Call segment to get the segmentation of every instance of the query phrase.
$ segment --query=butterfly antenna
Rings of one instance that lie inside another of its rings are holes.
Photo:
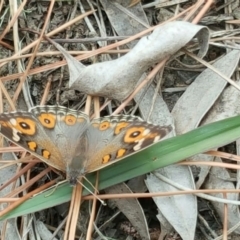
[[[102,200],[93,192],[80,181],[78,181],[86,190],[94,196],[100,201],[102,205],[106,206],[106,203]],[[90,185],[93,186],[94,189],[96,189],[92,184]],[[86,179],[85,176],[84,179]],[[90,183],[89,180],[88,182]]]

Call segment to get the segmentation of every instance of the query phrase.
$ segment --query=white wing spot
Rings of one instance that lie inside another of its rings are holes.
[[[144,138],[140,140],[139,139],[137,146],[136,144],[133,148],[134,151],[137,151],[141,149],[142,143],[143,143],[145,139]]]
[[[150,129],[145,129],[143,132],[143,136],[145,136],[150,133]]]
[[[156,136],[154,139],[153,143],[155,143],[159,141],[160,140],[160,136]]]
[[[16,134],[20,131],[17,131],[17,130],[13,128],[12,130],[12,134],[13,134],[12,138],[15,142],[19,142],[20,138],[18,134]]]
[[[133,132],[132,135],[133,137],[137,137],[139,134],[139,132],[137,131],[135,132]]]
[[[16,119],[12,118],[9,120],[12,125],[16,126],[17,124],[17,123]]]

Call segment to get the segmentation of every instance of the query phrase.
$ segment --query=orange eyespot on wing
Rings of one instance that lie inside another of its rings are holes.
[[[116,158],[120,158],[124,156],[127,150],[123,148],[122,148],[117,151]]]
[[[30,142],[27,142],[27,144],[30,150],[33,150],[31,151],[36,152],[37,146],[36,142],[32,141],[28,141]]]
[[[56,115],[55,115],[51,113],[41,113],[38,117],[39,120],[43,126],[50,129],[54,128],[56,121]]]
[[[124,142],[127,143],[131,143],[141,140],[144,136],[144,131],[147,129],[144,127],[133,127],[127,130],[125,135],[124,138]]]
[[[102,163],[104,164],[109,162],[111,158],[111,156],[112,155],[109,154],[105,155],[102,159]]]
[[[75,125],[75,124],[77,120],[78,119],[74,116],[72,115],[69,115],[65,116],[64,122],[68,125],[71,125],[69,126]]]
[[[128,122],[121,122],[117,124],[115,128],[114,132],[116,135],[120,133],[123,129],[127,127],[129,124]]]
[[[47,150],[42,150],[42,155],[45,159],[49,159],[51,155],[51,153]]]
[[[36,125],[34,121],[30,119],[26,118],[22,118],[18,117],[19,118],[11,118],[9,121],[14,127],[16,130],[24,134],[29,135],[34,135],[36,132]]]
[[[106,121],[105,122],[101,122],[99,126],[99,130],[102,131],[107,130],[110,126],[110,122]]]

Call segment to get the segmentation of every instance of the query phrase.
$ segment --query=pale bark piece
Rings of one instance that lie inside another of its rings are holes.
[[[149,240],[150,238],[148,227],[144,212],[143,212],[142,208],[137,199],[131,198],[128,198],[124,199],[114,199],[108,200],[115,204],[121,212],[127,217],[133,226],[137,231],[141,237],[142,240]],[[110,192],[111,194],[118,193],[118,194],[123,193],[132,193],[130,189],[128,188],[126,184],[122,183],[123,184],[118,184],[112,187],[106,189],[104,190],[108,193]]]
[[[190,240],[194,239],[195,232],[196,226],[196,217],[195,213],[197,209],[196,197],[193,195],[181,195],[179,196],[153,197],[154,200],[161,212],[167,220],[179,234],[183,238],[181,239],[186,239]],[[159,169],[157,173],[152,174],[148,175],[146,180],[146,184],[151,192],[161,192],[177,191],[179,190],[170,185],[163,182],[160,185],[158,179],[157,175],[162,173],[166,175],[165,169]],[[185,172],[185,168],[178,167],[177,172],[175,170],[167,172],[168,177],[171,179],[177,175],[181,178]],[[188,186],[189,188],[194,189],[194,184],[191,183],[193,182],[190,178],[189,180],[185,179],[184,186]],[[171,208],[174,208],[174,211],[171,211]],[[194,206],[194,210],[192,207],[190,206]],[[183,169],[183,172],[180,170]]]
[[[196,128],[205,115],[213,105],[222,92],[225,87],[227,83],[226,80],[221,77],[210,69],[206,69],[206,70],[202,72],[188,88],[177,102],[172,111],[173,116],[175,120],[176,133],[182,134]],[[214,67],[222,72],[226,76],[230,77],[236,68],[239,60],[240,51],[234,50],[213,64]]]
[[[204,188],[209,189],[230,189],[228,190],[235,189],[235,188],[234,184],[230,181],[229,182],[230,176],[227,170],[221,167],[212,167],[209,175],[203,186]],[[234,226],[239,223],[240,215],[239,210],[239,206],[230,204],[227,204],[228,210],[228,215],[227,217],[228,221],[227,226],[228,224],[228,229],[233,227]],[[216,202],[212,202],[212,204],[219,215],[222,221],[224,220],[224,204],[222,203]],[[232,193],[228,193],[227,195],[227,199],[230,200],[238,200],[238,198],[237,194]],[[216,193],[212,194],[209,195],[224,199],[225,198],[223,194],[221,193]],[[240,234],[240,227],[233,232]],[[215,161],[220,162],[222,162],[220,158],[215,158]]]
[[[182,197],[180,196],[169,196],[168,199],[170,201],[155,201],[159,211],[158,218],[167,233],[171,234],[171,228],[169,227],[169,223],[174,229],[178,229],[178,222],[173,221],[169,222],[168,219],[175,215],[176,212],[185,212],[185,206],[187,206],[188,210],[191,214],[192,223],[196,223],[197,219],[197,204],[196,199],[191,196]],[[151,116],[149,120],[153,123],[159,125],[173,125],[173,121],[171,113],[170,113],[166,104],[160,95],[158,93],[154,104],[153,101],[153,97],[155,93],[155,90],[153,86],[150,86],[147,91],[144,97],[141,101],[139,105],[141,115],[145,120],[148,115],[153,104]],[[188,166],[171,165],[155,171],[153,172],[157,174],[160,173],[166,177],[170,177],[172,181],[177,182],[184,186],[194,188],[194,183],[191,171]],[[168,191],[165,189],[172,189],[172,186],[158,178],[154,178],[154,185],[158,185],[158,189],[156,189],[152,186],[150,189],[147,184],[149,192],[155,192],[161,189],[160,191]],[[188,222],[189,216],[188,214],[183,214],[181,217],[181,222],[183,223]],[[142,94],[146,89],[146,87],[140,91],[135,98],[136,102],[139,102]],[[189,227],[188,231],[194,236],[195,228],[194,224]],[[168,136],[170,137],[175,135],[173,130]],[[162,209],[169,209],[166,211],[162,211]],[[187,237],[182,239],[188,239]],[[147,179],[148,182],[148,176]]]
[[[159,62],[164,59],[169,57],[175,53],[184,46],[196,36],[198,38],[200,46],[199,54],[200,58],[204,55],[208,48],[209,30],[205,27],[196,25],[186,22],[173,21],[158,27],[149,36],[143,37],[131,51],[125,55],[115,60],[93,64],[87,67],[77,61],[70,55],[59,45],[51,41],[55,46],[65,57],[67,61],[70,75],[69,86],[71,88],[85,93],[90,95],[107,97],[111,99],[116,99],[120,101],[124,100],[133,91],[142,75],[148,68],[154,64]]]

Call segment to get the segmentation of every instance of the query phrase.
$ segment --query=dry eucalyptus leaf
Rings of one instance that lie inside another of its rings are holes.
[[[19,233],[18,229],[19,227],[17,223],[17,220],[15,219],[11,219],[7,220],[5,236],[6,238],[4,239],[9,240],[13,239],[16,240],[21,240],[22,238]],[[3,230],[2,226],[1,228],[1,232]],[[1,222],[3,222],[2,220]]]
[[[43,222],[38,220],[35,225],[37,231],[39,235],[42,240],[48,240],[50,239],[57,240],[57,238],[53,238],[52,235],[52,234],[48,229]]]
[[[176,104],[172,112],[176,125],[176,131],[180,134],[191,130],[197,127],[203,118],[219,97],[223,91],[227,83],[224,79],[210,69],[206,69],[206,70],[202,72],[188,88],[181,97]],[[230,77],[234,71],[239,61],[240,51],[236,50],[233,50],[213,64],[213,66],[227,76]],[[199,178],[196,184],[198,189],[200,187],[208,173],[210,167],[206,166],[199,166]],[[199,161],[212,161],[214,157],[200,154],[194,156],[189,159]],[[216,121],[221,119],[216,118],[212,119],[207,121],[205,120],[204,124]],[[218,107],[222,109],[222,104],[220,100]],[[230,107],[226,101],[227,106],[225,107]]]
[[[161,233],[159,237],[159,240],[162,239],[160,240],[164,240],[167,234],[171,234],[174,230],[174,229],[170,223],[169,223],[160,210],[158,210],[158,214],[156,216],[159,221],[161,224]]]
[[[108,200],[114,203],[129,220],[133,226],[137,231],[141,237],[142,240],[146,239],[146,240],[150,239],[148,227],[144,212],[142,208],[137,199],[133,198],[128,198],[124,199],[114,199]],[[105,189],[106,193],[112,193],[110,194],[119,193],[132,193],[132,191],[128,188],[126,184],[122,183],[123,184],[118,184],[109,188]]]
[[[195,181],[196,187],[196,189],[200,189],[200,188],[205,180],[205,179],[207,176],[211,167],[212,166],[197,165],[199,166],[193,167],[190,168],[196,170],[196,173],[194,175],[195,179],[197,179],[196,183]],[[188,159],[190,161],[198,161],[209,162],[213,161],[214,157],[210,155],[204,154],[198,154],[193,156]]]
[[[208,46],[209,32],[206,27],[196,25],[186,22],[175,21],[160,26],[153,31],[153,33],[142,38],[134,48],[127,54],[115,60],[98,63],[86,67],[76,60],[59,45],[55,43],[54,44],[65,57],[68,63],[70,76],[69,85],[70,88],[95,96],[102,96],[121,101],[128,97],[135,87],[143,73],[152,65],[170,56],[175,53],[189,42],[195,36],[199,39],[200,47],[199,56],[202,57],[205,53]]]
[[[204,125],[208,123],[221,120],[226,118],[235,116],[240,114],[239,97],[240,99],[240,91],[231,85],[229,85],[223,92],[211,109],[202,123]],[[212,169],[210,173],[210,177],[207,180],[205,186],[213,188],[214,186],[216,189],[216,184],[221,185],[223,179],[219,179],[215,176],[212,176],[213,172],[217,170],[217,175],[223,175],[229,179],[229,175],[224,168],[217,168],[216,170]],[[229,222],[228,225],[233,226],[239,222],[239,210],[234,206],[230,206],[230,214],[228,218]],[[216,210],[222,219],[223,214],[221,209],[222,205],[218,207],[219,203],[213,203]],[[236,186],[229,182],[224,182],[221,188],[236,188]],[[239,193],[233,193],[227,195],[228,199],[238,199]],[[203,175],[203,168],[201,168],[201,175]],[[240,83],[239,79],[235,82],[238,84]],[[208,156],[212,160],[213,156]],[[239,233],[240,231],[238,228],[237,232]],[[206,176],[206,172],[204,176]],[[239,179],[236,180],[239,181]],[[218,197],[220,196],[215,196]]]
[[[230,176],[227,170],[221,167],[212,167],[209,175],[203,186],[204,188],[209,189],[227,189],[231,190],[231,189],[235,190],[235,188],[234,184],[230,181],[229,182]],[[239,210],[239,206],[231,204],[227,204],[228,210],[228,217],[227,215],[228,222],[227,224],[228,228],[231,228],[237,224],[239,224],[240,215]],[[212,204],[219,215],[223,223],[225,214],[224,211],[225,211],[223,203],[215,202],[213,200]],[[238,200],[238,195],[234,193],[228,193],[227,195],[227,199],[230,200]],[[214,193],[210,195],[220,198],[225,198],[223,194],[221,193]],[[240,227],[233,232],[240,234]],[[222,162],[220,158],[216,158],[214,159],[218,162]]]
[[[189,240],[194,239],[196,224],[197,204],[195,195],[175,195],[177,196],[155,197],[153,198],[161,212],[167,220],[179,234],[183,239],[187,239]],[[171,169],[171,172],[168,166],[169,171],[166,174],[165,169],[166,168],[160,169],[152,174],[148,175],[147,180],[146,178],[146,183],[148,187],[151,192],[162,192],[179,191],[176,188],[162,181],[160,185],[157,177],[162,175],[166,176],[170,179],[176,179],[174,175],[178,175],[180,179],[185,173],[185,168],[181,167]],[[188,175],[190,179],[184,178],[184,181],[180,182],[184,184],[182,185],[191,189],[195,189],[194,183],[191,175]],[[175,211],[170,211],[171,207],[173,207]]]
[[[131,179],[127,182],[127,186],[134,192],[142,193],[147,191],[147,188],[144,182],[145,178],[145,175],[142,175]]]
[[[239,91],[232,86],[229,86],[225,91],[224,89],[226,85],[226,80],[223,79],[211,70],[207,69],[202,73],[201,73],[182,96],[174,107],[173,114],[175,118],[177,131],[181,133],[194,129],[206,114],[204,121],[203,119],[202,125],[216,121],[239,114],[239,105],[238,103]],[[239,61],[240,51],[234,50],[216,62],[213,66],[218,69],[227,76],[230,77],[234,71]],[[205,180],[211,167],[205,166],[198,166],[199,178],[195,186],[199,188]],[[213,161],[214,157],[207,155],[199,154],[190,158],[190,160],[199,161]],[[238,213],[231,221],[231,226],[233,226],[233,221],[238,218]],[[207,112],[211,107],[211,110],[208,114]],[[219,214],[221,217],[222,213],[220,210]],[[215,204],[219,206],[219,203]]]
[[[240,107],[239,103],[240,95],[240,91],[233,86],[229,84],[224,90],[220,96],[214,104],[203,120],[201,124],[204,125],[213,122],[222,120],[231,117],[236,116],[240,114]],[[237,55],[234,61],[233,65],[234,67],[235,62],[239,61],[239,59]],[[236,84],[240,85],[240,79],[235,80]]]
[[[196,128],[209,109],[210,109],[222,92],[228,82],[210,69],[207,69],[201,73],[195,80],[187,89],[178,101],[174,107],[172,111],[173,116],[175,120],[177,133],[181,134],[189,131]],[[227,76],[230,77],[236,68],[239,61],[240,51],[234,50],[213,64],[213,66]]]
[[[162,126],[169,125],[173,125],[173,119],[171,113],[170,113],[166,104],[162,97],[159,93],[157,93],[155,101],[153,103],[153,97],[156,91],[155,87],[152,85],[148,86],[150,87],[146,86],[139,91],[136,95],[134,99],[137,102],[139,102],[139,108],[141,115],[142,118],[149,121],[154,124]],[[144,93],[146,91],[143,98],[141,98],[142,93]],[[148,118],[149,112],[150,113],[151,113],[149,120]],[[152,105],[152,111],[150,112],[151,108]]]
[[[169,196],[167,201],[155,201],[159,211],[158,218],[161,223],[164,227],[165,231],[169,234],[171,233],[171,228],[167,225],[171,224],[174,229],[177,229],[179,223],[175,221],[167,221],[165,220],[172,217],[170,216],[175,216],[175,212],[185,212],[185,206],[187,206],[192,218],[192,223],[196,223],[197,219],[197,200],[191,196],[184,198],[180,196]],[[158,125],[167,125],[172,124],[173,120],[171,115],[167,107],[161,96],[158,93],[154,104],[153,102],[153,98],[155,91],[154,87],[150,86],[147,91],[143,99],[140,101],[140,97],[142,93],[146,89],[142,89],[135,98],[136,102],[140,102],[139,107],[141,114],[145,119],[149,113],[149,106],[153,105],[152,112],[150,119],[151,122]],[[172,181],[177,182],[186,187],[189,187],[189,185],[194,186],[194,183],[191,171],[188,166],[171,165],[157,170],[153,173],[160,173],[166,177],[170,177]],[[154,178],[154,183],[149,189],[148,187],[149,192],[155,192],[159,190],[162,191],[168,191],[165,189],[172,189],[172,186],[158,178]],[[183,223],[188,222],[189,216],[188,214],[183,214],[181,217],[181,222]],[[194,236],[195,226],[190,226],[188,231],[192,231],[192,236]],[[174,135],[172,131],[168,136],[170,137]],[[162,209],[167,209],[167,211],[162,211]],[[157,189],[153,186],[158,186]],[[147,179],[148,182],[148,176]]]
[[[149,27],[149,25],[148,20],[144,11],[141,4],[134,5],[133,7],[129,8],[130,1],[122,0],[100,0],[111,24],[119,36],[131,36],[140,32],[144,30]],[[137,42],[137,40],[136,40],[127,44],[131,49]]]

